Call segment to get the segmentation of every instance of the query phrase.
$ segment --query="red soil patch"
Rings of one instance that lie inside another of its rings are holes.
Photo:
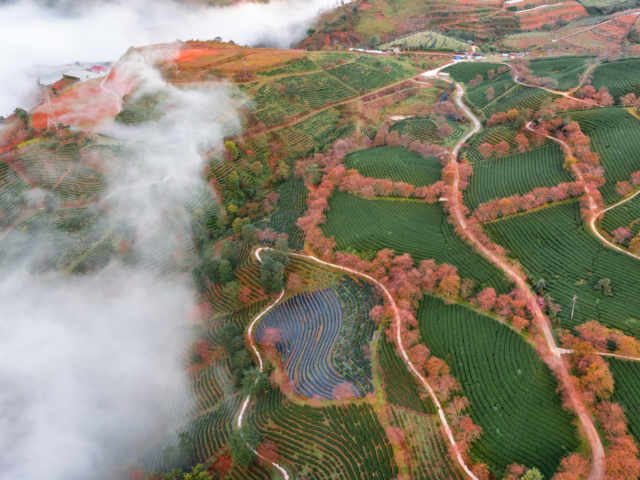
[[[605,24],[596,28],[597,33],[618,42],[623,40],[626,36],[628,31],[628,27],[623,27],[610,24]]]
[[[383,13],[379,11],[377,12],[375,12],[374,15],[376,19],[384,19],[385,17]]]
[[[180,64],[180,76],[178,80],[182,83],[202,80],[202,75],[211,69],[214,64],[217,75],[221,76],[234,77],[241,72],[243,78],[236,81],[246,81],[253,73],[278,67],[284,65],[286,61],[294,61],[302,58],[302,50],[255,49],[234,45],[194,41],[184,45],[182,50],[176,52],[171,60],[165,63],[169,65]],[[245,79],[248,71],[250,75]]]
[[[113,93],[101,88],[102,79],[95,79],[76,84],[67,89],[62,95],[51,100],[53,110],[58,122],[67,125],[80,128],[86,131],[93,132],[100,131],[112,123],[119,110],[117,100]],[[47,115],[46,106],[44,103],[37,106],[31,113],[32,126],[36,129],[45,129],[47,125]]]
[[[481,7],[486,6],[490,6],[494,5],[498,6],[502,4],[501,0],[489,0],[485,1],[481,0],[456,0],[458,1],[458,3],[474,5]]]
[[[615,24],[623,24],[627,26],[631,26],[640,17],[639,15],[631,14],[617,14],[618,15],[614,14],[613,19],[610,23]]]
[[[120,98],[131,93],[136,81],[136,77],[132,75],[122,72],[115,68],[112,69],[105,82],[104,86],[108,89],[113,91],[120,96]]]
[[[1,155],[9,151],[15,146],[24,141],[28,138],[29,133],[25,122],[21,120],[15,114],[11,114],[4,122],[0,128],[0,155]]]
[[[195,48],[191,49],[181,50],[175,53],[175,60],[180,63],[190,62],[196,60],[202,56],[206,56],[215,55],[223,52],[222,49]]]
[[[58,81],[54,84],[51,86],[51,90],[54,90],[60,93],[64,91],[66,88],[70,86],[76,82],[76,80],[66,78],[62,78],[62,79]]]
[[[566,4],[555,7],[543,8],[530,12],[528,12],[517,16],[520,18],[521,28],[526,30],[540,28],[545,23],[550,24],[555,23],[561,16],[566,22],[582,16],[587,16],[588,14],[584,7],[582,5],[575,3],[571,4]]]
[[[362,3],[360,5],[360,10],[364,10],[372,7],[373,6],[372,4]]]

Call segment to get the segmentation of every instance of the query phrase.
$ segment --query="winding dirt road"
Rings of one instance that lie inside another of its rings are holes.
[[[260,373],[263,373],[263,361],[255,345],[254,339],[252,334],[252,330],[256,323],[282,299],[286,291],[283,289],[278,298],[258,314],[251,323],[248,329],[247,337],[254,353],[259,362],[259,369]],[[284,480],[289,480],[290,478],[288,472],[280,465],[266,458],[261,455],[247,443],[247,447],[253,451],[258,457],[262,458],[270,463],[282,473]],[[238,417],[237,424],[239,430],[242,426],[243,418],[251,399],[251,395],[248,395],[245,399]],[[261,262],[259,252],[263,249],[258,249],[255,254],[259,262]]]
[[[447,437],[454,453],[455,458],[468,476],[474,480],[479,480],[469,468],[466,464],[459,450],[451,429],[448,423],[441,405],[434,391],[425,378],[414,365],[409,358],[403,345],[400,333],[401,320],[398,308],[393,298],[390,293],[383,284],[374,278],[359,271],[321,260],[313,256],[302,254],[290,253],[289,255],[310,260],[314,262],[365,278],[378,286],[385,296],[392,308],[394,313],[394,322],[396,327],[398,348],[402,356],[404,362],[409,369],[418,379],[428,392],[436,407]],[[277,301],[262,312],[254,319],[249,328],[248,334],[250,343],[259,359],[260,369],[262,372],[262,361],[254,343],[251,333],[252,328],[259,319],[282,298],[284,291]],[[249,400],[249,396],[245,401],[241,414],[238,421],[238,425],[240,428],[242,416]],[[260,261],[260,252],[266,249],[271,249],[268,247],[256,249],[255,254],[256,258]]]
[[[593,197],[594,188],[590,186],[585,186],[585,191],[589,201],[589,208],[592,213],[588,223],[590,229],[594,235],[606,245],[615,250],[636,259],[640,259],[638,256],[614,244],[605,238],[600,232],[596,225],[596,219],[606,212],[630,200],[640,193],[640,190],[631,196],[605,209],[598,209],[597,204]],[[548,135],[544,135],[548,138],[560,144],[565,151],[570,152],[570,146],[565,142]],[[573,169],[579,181],[585,182],[583,176],[579,170],[573,166]],[[524,127],[531,132],[536,132],[531,126],[531,122],[528,122]]]
[[[122,108],[120,96],[114,91],[110,89],[105,86],[105,83],[108,78],[108,76],[100,83],[101,89],[102,89],[109,93],[110,93],[115,96],[116,103],[117,107],[117,111],[120,112]]]
[[[568,91],[560,91],[547,88],[539,86],[529,84],[519,80],[519,77],[514,73],[514,80],[517,84],[527,86],[533,88],[537,88],[551,93],[563,96],[569,99],[597,106],[602,108],[602,105],[572,96],[571,94],[580,87],[581,83],[575,88]],[[512,65],[507,65],[512,69],[513,69]],[[581,84],[583,80],[582,79]]]
[[[537,327],[542,332],[551,355],[543,358],[550,368],[556,372],[559,380],[569,395],[590,444],[592,457],[591,470],[587,480],[600,480],[605,478],[605,458],[603,446],[590,414],[570,376],[567,364],[562,358],[551,331],[549,322],[538,305],[535,296],[531,291],[524,278],[519,275],[507,262],[488,249],[468,230],[465,218],[461,211],[461,206],[458,201],[459,185],[459,173],[456,167],[453,186],[455,193],[449,200],[452,204],[451,215],[462,229],[478,251],[493,264],[505,272],[512,282],[520,289],[526,293],[527,301]],[[462,102],[463,89],[457,84],[457,103],[474,122],[477,126],[479,122],[467,107]],[[459,148],[454,149],[456,155],[452,155],[451,164],[457,165],[457,153]]]
[[[560,382],[568,392],[577,415],[588,438],[592,455],[591,470],[587,480],[604,480],[605,460],[603,447],[590,415],[580,395],[572,381],[568,368],[561,355],[568,352],[564,349],[559,349],[551,332],[550,324],[538,305],[535,297],[524,280],[509,264],[482,245],[467,228],[466,220],[461,210],[457,195],[452,195],[451,215],[463,230],[479,252],[492,263],[505,272],[514,284],[526,294],[529,307],[533,313],[535,324],[544,336],[550,355],[545,356],[544,360],[556,373]],[[455,458],[467,475],[474,480],[478,480],[463,459],[441,405],[434,391],[425,378],[410,360],[402,342],[400,325],[401,321],[397,305],[387,288],[374,278],[359,271],[324,261],[310,255],[290,253],[291,256],[305,258],[314,262],[365,278],[379,287],[392,307],[396,329],[398,348],[405,364],[427,390],[436,407]],[[456,102],[474,123],[474,128],[454,147],[451,164],[457,165],[457,158],[460,148],[470,137],[481,129],[481,123],[462,102],[463,88],[457,83]],[[262,311],[251,323],[247,333],[249,342],[259,362],[259,371],[263,372],[263,361],[255,345],[252,333],[253,327],[267,312],[284,297],[284,289],[277,300]],[[238,418],[238,428],[242,427],[242,420],[251,399],[250,394],[245,400]],[[453,189],[459,193],[459,175],[456,167]],[[285,479],[290,480],[286,470],[278,464],[271,462],[282,474]],[[256,259],[261,263],[260,252],[266,248],[260,248],[255,251]],[[591,196],[592,208],[597,208]]]

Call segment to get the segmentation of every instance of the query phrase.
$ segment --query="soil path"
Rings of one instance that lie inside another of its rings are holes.
[[[567,91],[560,91],[547,88],[526,83],[520,80],[518,76],[514,74],[514,80],[517,84],[527,86],[533,88],[537,88],[551,93],[563,96],[567,98],[589,104],[590,105],[594,105],[602,108],[602,105],[572,96],[571,94],[580,87],[580,85],[574,89]],[[514,68],[511,65],[508,66],[512,69]],[[581,83],[584,81],[585,76]]]
[[[105,83],[108,78],[108,76],[100,83],[101,89],[102,89],[109,93],[110,93],[115,96],[116,103],[117,107],[117,111],[120,112],[122,108],[120,96],[114,91],[110,89],[105,86]]]
[[[324,261],[312,256],[303,254],[289,253],[293,256],[307,259],[317,263],[359,276],[368,280],[378,286],[385,296],[392,308],[393,312],[397,335],[397,344],[403,360],[405,364],[409,369],[418,379],[428,392],[436,407],[441,421],[455,458],[467,475],[474,480],[478,480],[463,459],[450,427],[445,416],[443,409],[434,391],[425,378],[410,360],[402,342],[400,325],[401,320],[398,308],[393,298],[390,293],[383,284],[374,278],[359,271]],[[251,330],[253,326],[256,322],[271,306],[256,317],[250,326],[248,334],[252,346],[259,359],[260,367],[262,370],[262,362],[254,345]],[[255,251],[256,258],[260,261],[260,252],[267,248],[260,248]],[[240,427],[241,416],[238,423]],[[243,404],[243,412],[246,407]],[[247,398],[245,404],[249,403]]]
[[[592,26],[579,31],[564,36],[557,39],[552,39],[551,42],[554,43],[568,37],[579,34],[597,27],[610,22],[611,20],[612,19],[605,21]]]
[[[603,356],[607,356],[619,358],[626,360],[636,361],[640,361],[640,358],[636,357],[622,355],[602,352],[595,352],[596,355]],[[562,354],[571,354],[575,351],[571,349],[565,349],[559,348],[558,351]]]
[[[259,362],[259,369],[260,373],[263,373],[263,361],[255,345],[254,339],[252,334],[252,330],[256,323],[282,299],[286,291],[283,289],[278,298],[258,314],[250,324],[248,329],[247,338],[253,351]],[[262,458],[272,464],[275,468],[279,470],[285,480],[289,480],[290,478],[288,472],[280,465],[266,458],[261,455],[247,443],[247,447],[251,449],[258,457]],[[251,395],[248,395],[245,399],[238,417],[237,424],[238,429],[242,428],[242,423],[246,410],[248,407],[251,399]],[[256,257],[260,263],[259,251],[263,249],[256,250]]]
[[[541,310],[525,279],[504,260],[495,254],[480,242],[473,233],[468,230],[465,217],[462,213],[458,197],[459,191],[459,173],[456,167],[453,187],[454,193],[448,201],[452,202],[450,210],[454,220],[461,228],[479,252],[493,264],[505,272],[510,279],[521,291],[526,292],[528,306],[533,315],[535,323],[540,332],[544,335],[550,355],[544,355],[543,358],[550,368],[556,372],[559,381],[567,392],[571,399],[573,407],[587,436],[590,445],[592,457],[591,470],[587,480],[600,480],[605,478],[605,458],[603,446],[590,414],[569,374],[568,366],[562,358],[551,331],[550,323]],[[479,122],[462,101],[463,90],[458,84],[456,102],[476,124]],[[452,155],[450,163],[457,166],[457,155]],[[454,153],[457,154],[458,149],[454,149]]]
[[[588,222],[589,227],[593,234],[606,245],[615,250],[636,259],[640,259],[638,256],[614,244],[605,238],[600,232],[596,225],[597,218],[607,211],[624,203],[630,200],[640,193],[640,190],[631,196],[605,209],[598,209],[597,204],[593,197],[594,189],[592,186],[586,185],[585,190],[589,203],[589,208],[591,212],[590,218]],[[548,138],[558,143],[562,146],[563,150],[570,151],[570,147],[565,142],[548,135],[544,135]],[[573,169],[579,181],[584,182],[584,179],[580,171],[574,166]],[[536,131],[531,126],[531,122],[528,122],[525,126],[526,129],[532,132]]]
[[[150,186],[154,184],[161,183],[161,182],[166,183],[169,179],[171,177],[166,177],[157,181],[141,183],[128,185],[120,188],[116,190],[103,199],[105,201],[121,191],[132,188],[139,187]]]

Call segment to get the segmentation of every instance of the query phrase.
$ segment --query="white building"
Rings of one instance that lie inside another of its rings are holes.
[[[105,77],[108,74],[105,72],[97,72],[89,70],[74,69],[66,71],[61,75],[65,78],[73,79],[75,80],[84,81],[97,78]]]
[[[70,78],[76,80],[84,81],[95,78],[103,77],[109,74],[110,68],[110,63],[86,64],[77,63],[68,65],[55,67],[41,74],[39,78],[40,85],[45,86],[51,86],[63,78]]]

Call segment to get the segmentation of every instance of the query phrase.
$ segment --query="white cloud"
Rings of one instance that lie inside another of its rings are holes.
[[[91,478],[98,472],[131,461],[134,436],[147,433],[159,423],[158,411],[165,411],[183,391],[183,375],[175,356],[178,346],[185,337],[185,325],[178,320],[186,318],[190,295],[185,287],[143,274],[112,267],[99,275],[75,281],[30,276],[17,269],[2,272],[0,284],[0,302],[3,311],[0,334],[0,479],[20,478],[81,479]]]

